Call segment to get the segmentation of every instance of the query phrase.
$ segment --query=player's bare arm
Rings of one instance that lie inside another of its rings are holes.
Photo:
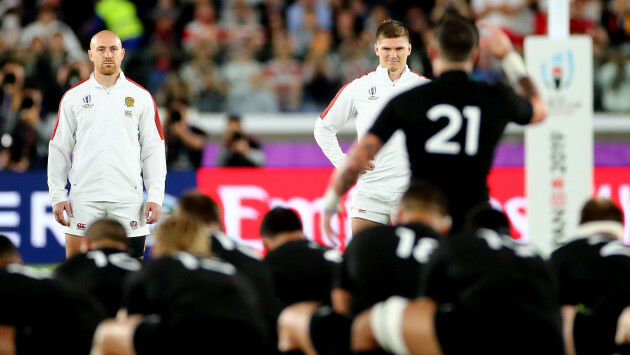
[[[487,51],[502,60],[502,67],[509,81],[519,95],[529,99],[533,107],[533,115],[530,123],[535,123],[544,120],[547,114],[547,108],[546,104],[539,95],[537,90],[534,84],[529,77],[523,61],[521,57],[514,49],[509,37],[499,28],[486,22],[481,21],[478,25],[485,34],[480,39],[480,46],[482,51]]]
[[[379,303],[370,309],[360,314],[355,319],[352,326],[351,349],[356,352],[382,349],[394,353],[427,354],[437,355],[442,353],[435,329],[434,320],[437,304],[434,300],[427,298],[421,298],[411,301],[406,301],[400,297],[392,297],[386,301]],[[391,329],[399,329],[392,333]]]
[[[331,219],[334,214],[338,212],[339,208],[338,206],[341,199],[356,182],[360,173],[369,163],[383,146],[383,142],[374,134],[369,133],[357,143],[352,146],[348,154],[348,159],[345,165],[341,168],[337,174],[333,173],[332,180],[328,188],[324,198],[324,208],[323,227],[326,235],[332,237],[334,234],[330,225]]]

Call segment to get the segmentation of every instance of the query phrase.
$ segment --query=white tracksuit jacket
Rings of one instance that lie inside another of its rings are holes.
[[[426,83],[430,80],[406,67],[401,77],[393,83],[389,77],[387,69],[379,65],[375,71],[366,74],[352,81],[342,88],[326,109],[316,121],[314,133],[315,138],[324,153],[337,169],[341,167],[347,158],[340,148],[336,135],[350,119],[354,117],[359,141],[371,127],[381,111],[391,98],[418,85]],[[404,134],[399,130],[392,137],[381,149],[373,161],[375,169],[359,176],[357,184],[357,189],[361,190],[366,188],[391,192],[404,192],[408,186],[410,177],[409,165]]]
[[[144,88],[127,78],[121,73],[115,85],[107,89],[97,82],[93,74],[86,80],[74,86],[65,93],[60,103],[57,122],[49,144],[48,173],[48,185],[52,205],[65,200],[67,192],[65,187],[68,179],[71,185],[70,199],[77,201],[98,201],[132,203],[144,203],[143,180],[148,194],[148,202],[154,202],[161,205],[164,197],[166,166],[164,137],[156,105],[150,93]]]

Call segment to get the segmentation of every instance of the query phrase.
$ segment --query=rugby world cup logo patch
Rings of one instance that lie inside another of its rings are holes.
[[[375,96],[376,92],[376,87],[374,86],[369,89],[369,95],[371,95],[367,98],[370,100],[377,100],[378,98],[379,97]]]
[[[91,95],[88,94],[82,98],[83,103],[84,103],[83,107],[85,108],[89,108],[93,106],[91,103]]]

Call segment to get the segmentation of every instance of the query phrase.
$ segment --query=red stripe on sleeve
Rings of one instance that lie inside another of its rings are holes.
[[[320,116],[321,119],[324,119],[327,114],[334,104],[341,93],[349,84],[358,79],[369,74],[371,72],[368,72],[349,82],[340,89],[333,99],[329,104],[322,114]]]
[[[163,131],[161,126],[161,122],[158,111],[155,101],[149,91],[145,88],[139,84],[132,80],[126,77],[127,80],[149,93],[151,97],[153,102],[155,115],[154,116],[155,124],[161,139],[164,140],[164,136]]]
[[[419,76],[428,80],[432,80],[431,79],[419,73],[412,70],[409,71]]]
[[[61,103],[62,103],[65,96],[68,92],[76,87],[90,79],[88,78],[81,81],[73,86],[65,92],[60,101],[58,109],[58,113],[56,122],[50,140],[53,140],[54,137],[59,123],[59,120],[61,108]]]

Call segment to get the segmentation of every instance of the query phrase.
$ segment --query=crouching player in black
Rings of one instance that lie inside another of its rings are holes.
[[[376,305],[356,318],[353,324],[352,337],[352,348],[356,351],[379,349],[398,354],[453,354],[472,353],[495,354],[563,354],[564,350],[556,286],[544,260],[528,247],[518,244],[509,236],[491,229],[481,228],[476,230],[470,229],[442,240],[424,269],[420,298],[410,300],[400,297],[393,297]]]
[[[611,201],[600,197],[588,201],[582,208],[579,228],[576,235],[570,241],[553,252],[549,262],[558,281],[560,302],[564,319],[564,334],[568,353],[589,354],[611,354],[620,352],[615,343],[615,334],[619,316],[624,308],[630,304],[630,249],[622,243],[624,226],[622,211]]]
[[[330,304],[330,294],[334,267],[341,259],[340,252],[325,247],[320,244],[308,240],[304,234],[301,220],[297,213],[290,209],[279,207],[275,207],[266,214],[261,222],[260,231],[263,243],[268,253],[263,261],[270,267],[275,291],[282,303],[283,307],[297,302],[308,301],[315,301]]]
[[[67,281],[84,290],[101,303],[107,312],[107,317],[114,317],[122,304],[122,287],[125,276],[130,272],[138,271],[141,267],[141,262],[130,256],[128,240],[124,227],[114,219],[101,219],[90,225],[81,244],[81,254],[76,254],[55,268],[54,277]]]
[[[93,334],[99,322],[105,318],[105,312],[95,301],[82,291],[62,281],[52,279],[49,272],[22,265],[17,248],[6,238],[0,235],[0,317],[0,354],[43,354],[52,353],[75,354],[89,354]]]
[[[400,226],[378,226],[364,229],[355,236],[344,253],[342,262],[336,273],[332,295],[333,307],[323,306],[316,309],[318,305],[301,303],[285,308],[279,320],[279,329],[285,342],[281,344],[285,350],[294,350],[298,348],[306,352],[316,352],[322,354],[346,354],[350,352],[350,330],[353,317],[376,303],[395,295],[410,298],[415,296],[420,285],[421,271],[430,254],[438,245],[441,234],[448,233],[450,226],[450,218],[447,213],[447,204],[446,197],[439,189],[425,182],[412,182],[409,188],[402,197],[397,220],[404,224]]]
[[[218,205],[209,197],[197,191],[189,191],[178,198],[177,214],[184,213],[197,218],[204,223],[207,232],[210,236],[210,246],[212,255],[233,264],[236,268],[238,273],[251,283],[255,291],[257,307],[261,312],[269,331],[271,340],[269,345],[276,350],[276,324],[280,309],[280,301],[276,295],[273,286],[271,272],[268,265],[262,261],[256,252],[248,247],[240,244],[229,238],[223,231],[221,220],[221,211]]]
[[[265,353],[260,349],[268,349],[261,316],[256,309],[252,288],[246,281],[236,274],[236,268],[230,264],[215,258],[209,258],[209,241],[202,223],[192,217],[183,214],[171,217],[154,230],[155,244],[152,250],[155,260],[144,265],[141,271],[130,276],[125,295],[125,303],[128,313],[135,316],[120,321],[110,320],[100,325],[94,340],[94,352],[116,351],[120,354],[195,353],[202,349],[210,349],[214,353],[222,354],[233,353]]]

